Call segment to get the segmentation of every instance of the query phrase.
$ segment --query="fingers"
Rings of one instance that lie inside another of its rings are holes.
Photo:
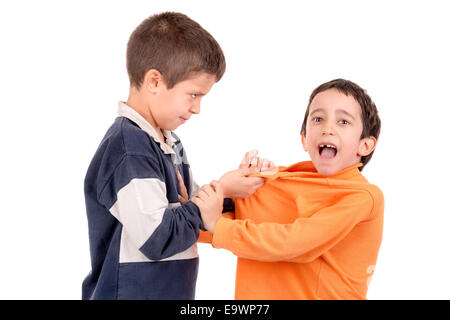
[[[249,168],[256,169],[254,170],[259,171],[260,165],[261,161],[260,163],[260,158],[255,155],[256,156],[252,157],[249,163]]]
[[[263,160],[262,158],[261,165],[260,171],[261,171],[265,170],[269,168],[269,163],[268,159],[264,158]]]
[[[213,196],[215,192],[212,187],[211,185],[207,184],[205,185],[203,185],[199,190],[196,196],[203,200],[205,200],[209,197]]]
[[[184,183],[183,179],[179,171],[177,171],[177,176],[180,188],[180,190],[182,193],[187,194],[187,190]]]
[[[204,201],[202,200],[197,196],[194,197],[190,200],[198,206],[199,206],[202,204],[200,203]]]
[[[260,171],[262,172],[267,171],[269,171],[273,169],[274,167],[275,169],[275,165],[273,161],[269,161],[268,159],[263,159],[263,163]]]
[[[261,170],[264,164],[264,161],[268,162],[267,161],[267,159],[258,158],[258,162],[257,165],[258,171],[262,171]]]
[[[220,182],[213,180],[210,184],[202,186],[199,190],[196,196],[198,198],[203,201],[205,201],[209,198],[215,196],[223,198],[223,190],[221,185]]]
[[[212,181],[210,185],[206,185],[202,186],[196,196],[191,201],[199,208],[202,221],[205,229],[213,233],[214,233],[214,229],[217,222],[220,218],[223,210],[223,206],[222,187],[220,182],[216,181]]]
[[[201,199],[202,200],[206,200],[209,196],[207,192],[206,193],[204,189],[201,189],[197,192],[196,197],[197,197]]]
[[[182,205],[186,203],[188,199],[183,197],[184,196],[178,195],[178,197],[179,201]]]
[[[219,197],[223,197],[223,190],[221,185],[220,182],[214,180],[212,181],[211,182],[211,186],[212,188],[216,193]]]
[[[251,158],[250,163],[250,167],[255,167],[255,166],[257,167],[260,160],[260,158],[255,156],[256,157]]]
[[[256,165],[257,161],[257,158],[258,150],[252,150],[248,152],[244,155],[244,156],[239,167],[240,169],[247,168],[253,164],[254,165]]]
[[[177,169],[176,172],[176,173],[178,181],[180,185],[180,187],[183,186],[184,188],[184,183],[180,173]]]
[[[274,162],[267,159],[258,157],[258,150],[252,150],[248,152],[247,152],[241,162],[239,169],[245,169],[250,168],[257,172],[260,172],[269,171],[276,167],[275,166]],[[247,173],[250,174],[255,172],[250,172],[252,173]]]
[[[178,198],[181,204],[182,204],[186,203],[189,197],[181,175],[179,171],[177,169],[177,177],[180,189],[180,195],[178,195]]]
[[[251,161],[249,167],[250,168],[255,169],[255,171],[259,171],[261,167],[262,163],[261,160],[262,159],[258,157],[254,157]]]

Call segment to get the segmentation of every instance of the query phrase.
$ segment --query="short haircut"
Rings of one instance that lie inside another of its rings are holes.
[[[127,47],[127,69],[131,85],[140,88],[145,74],[148,70],[156,69],[163,75],[165,83],[169,89],[179,82],[187,79],[198,72],[205,72],[216,76],[216,82],[220,80],[225,71],[226,64],[223,52],[216,40],[196,22],[183,14],[174,12],[166,12],[153,15],[146,19],[134,30],[129,39]]]
[[[310,106],[315,96],[321,92],[331,89],[335,89],[347,95],[351,95],[359,104],[361,108],[361,113],[363,126],[363,130],[360,138],[374,137],[378,140],[381,127],[381,123],[375,103],[371,99],[367,92],[358,85],[348,80],[342,79],[336,79],[322,84],[315,89],[311,93],[301,129],[302,134],[306,135],[306,127]],[[362,166],[358,169],[361,171],[371,158],[373,154],[372,151],[369,155],[361,157]]]

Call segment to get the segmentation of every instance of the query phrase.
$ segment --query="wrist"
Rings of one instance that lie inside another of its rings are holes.
[[[219,219],[220,219],[220,216],[218,216],[217,219],[216,219],[213,221],[211,223],[208,227],[208,229],[207,227],[208,231],[212,233],[213,234],[214,234],[215,228]]]
[[[226,184],[222,178],[221,178],[217,181],[221,184],[222,188],[223,197],[226,198],[231,198],[232,196],[229,191],[229,189]]]

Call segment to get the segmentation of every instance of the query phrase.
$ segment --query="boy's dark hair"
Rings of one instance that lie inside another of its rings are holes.
[[[302,134],[306,135],[306,129],[307,119],[309,115],[309,108],[315,96],[321,92],[330,89],[336,89],[346,95],[351,95],[359,104],[361,108],[362,121],[363,125],[363,130],[360,138],[362,139],[372,136],[378,139],[380,133],[381,123],[376,106],[364,89],[363,89],[358,85],[348,80],[342,79],[336,79],[322,84],[311,93],[301,129]],[[362,166],[358,168],[361,171],[371,158],[373,154],[372,151],[369,155],[361,157]]]
[[[127,47],[127,69],[131,85],[140,88],[145,74],[149,69],[157,69],[163,76],[166,84],[169,89],[179,82],[185,80],[197,72],[204,72],[215,75],[217,83],[224,74],[226,65],[224,55],[216,40],[196,22],[183,14],[174,12],[165,12],[158,14],[152,15],[141,23],[131,34]]]

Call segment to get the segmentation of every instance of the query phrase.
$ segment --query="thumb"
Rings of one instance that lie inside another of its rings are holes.
[[[239,173],[240,172],[242,176],[246,176],[259,172],[258,168],[256,167],[250,167],[252,168],[247,168],[239,169]]]
[[[179,183],[182,183],[183,181],[180,173],[177,169],[176,172],[177,178]]]

